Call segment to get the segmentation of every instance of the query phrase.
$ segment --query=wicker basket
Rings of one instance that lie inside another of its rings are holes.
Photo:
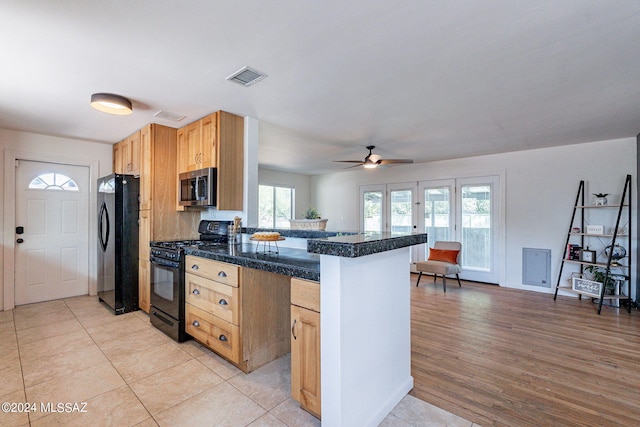
[[[328,219],[290,219],[290,229],[295,230],[325,230]]]

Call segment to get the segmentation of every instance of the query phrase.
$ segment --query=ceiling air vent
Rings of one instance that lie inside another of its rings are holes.
[[[260,72],[247,66],[245,66],[225,79],[235,82],[244,86],[250,86],[262,80],[268,76],[268,75]]]
[[[154,114],[154,117],[158,117],[157,118],[170,120],[176,122],[182,121],[186,116],[171,112],[165,111],[160,110]]]

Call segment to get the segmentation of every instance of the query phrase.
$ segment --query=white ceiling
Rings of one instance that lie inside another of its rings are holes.
[[[634,136],[640,132],[640,1],[634,0],[485,0],[417,1],[361,0],[339,1],[269,0],[219,1],[121,0],[1,0],[0,9],[0,128],[114,143],[152,121],[177,128],[219,109],[260,119],[259,163],[266,167],[310,174],[337,171],[348,166],[331,160],[364,158],[371,143],[384,158],[412,158],[418,162]],[[129,116],[110,116],[89,107],[90,94],[97,92],[117,93],[132,99],[135,112]],[[254,86],[244,87],[224,79],[246,64],[270,76]],[[188,116],[181,123],[159,120],[152,115],[161,110]]]

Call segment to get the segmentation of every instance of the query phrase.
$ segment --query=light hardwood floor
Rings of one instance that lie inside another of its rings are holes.
[[[415,380],[412,395],[483,426],[640,426],[640,311],[633,309],[630,315],[625,309],[603,308],[601,316],[597,314],[596,307],[590,300],[559,296],[555,302],[552,295],[504,288],[492,285],[463,282],[461,289],[453,279],[444,294],[440,279],[435,286],[431,277],[423,278],[418,288],[414,287],[417,277],[414,273],[412,280],[412,371]]]

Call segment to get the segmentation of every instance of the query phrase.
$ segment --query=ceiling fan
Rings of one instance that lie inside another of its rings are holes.
[[[380,155],[372,153],[372,150],[376,147],[372,145],[365,147],[369,150],[369,154],[365,157],[363,161],[357,160],[339,160],[333,162],[358,163],[351,167],[356,167],[361,165],[365,168],[371,169],[375,168],[379,165],[400,164],[406,164],[413,163],[413,160],[409,159],[383,159]]]

